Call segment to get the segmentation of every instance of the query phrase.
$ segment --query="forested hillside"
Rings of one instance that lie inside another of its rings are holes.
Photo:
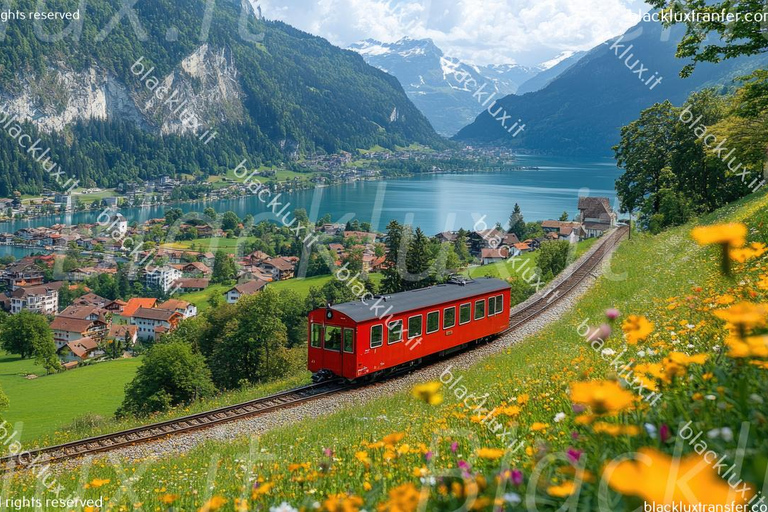
[[[216,174],[248,157],[253,165],[279,162],[307,155],[380,146],[408,145],[414,142],[435,146],[444,144],[421,113],[410,103],[396,79],[367,65],[359,55],[335,47],[323,39],[306,34],[282,23],[258,20],[248,8],[243,14],[239,2],[216,2],[208,18],[204,0],[139,0],[133,7],[136,21],[118,14],[122,3],[117,0],[89,1],[80,21],[66,28],[63,22],[46,21],[38,38],[31,20],[10,21],[0,45],[0,102],[5,112],[27,122],[23,129],[51,149],[51,159],[84,185],[115,186],[120,182],[181,173]],[[0,197],[15,191],[37,193],[46,183],[47,173],[5,134],[0,141]],[[180,121],[171,108],[156,100],[135,63],[139,60],[150,75],[188,101],[188,108],[200,119],[198,133]],[[47,10],[77,10],[77,1],[47,2]],[[22,11],[35,11],[35,0],[20,0],[15,7]],[[205,145],[197,137],[206,129],[218,134]]]

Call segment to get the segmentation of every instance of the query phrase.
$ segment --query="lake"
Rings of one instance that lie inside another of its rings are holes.
[[[578,196],[608,196],[616,208],[615,181],[621,173],[612,159],[592,159],[519,155],[517,162],[518,166],[536,167],[540,170],[511,170],[465,174],[434,174],[382,181],[362,181],[282,194],[280,208],[290,202],[289,210],[305,208],[313,220],[330,213],[334,222],[345,222],[354,218],[364,222],[371,222],[373,229],[383,231],[390,220],[394,219],[420,228],[429,235],[460,228],[477,229],[494,226],[497,221],[506,226],[515,203],[519,203],[526,221],[558,218],[566,210],[572,218],[577,212]],[[266,205],[254,195],[227,200],[179,204],[183,212],[202,211],[210,205],[218,212],[235,211],[241,218],[250,213],[258,220],[272,217]],[[12,232],[24,227],[48,226],[57,223],[74,224],[95,222],[100,212],[89,211],[56,216],[0,223],[0,232]],[[151,218],[163,217],[168,204],[155,207],[133,208],[120,210],[130,222],[143,222]],[[28,254],[27,250],[11,247],[0,247],[0,254],[13,254],[18,257]]]

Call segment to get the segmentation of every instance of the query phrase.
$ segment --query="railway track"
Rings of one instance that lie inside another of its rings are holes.
[[[246,402],[184,417],[122,431],[116,433],[97,436],[81,440],[29,451],[29,456],[23,455],[26,461],[34,460],[39,457],[47,463],[59,461],[107,451],[182,433],[210,427],[231,421],[295,405],[340,391],[349,387],[341,379],[304,386]],[[25,465],[16,456],[0,457],[0,471],[5,471],[16,465]]]
[[[187,432],[208,428],[228,422],[285,408],[350,389],[350,385],[339,379],[304,386],[238,404],[127,430],[29,451],[29,456],[23,455],[26,462],[38,460],[47,463],[96,454]],[[520,310],[513,313],[510,318],[510,326],[502,335],[507,333],[543,313],[550,307],[564,298],[590,275],[627,233],[629,228],[620,228],[603,240],[598,248],[546,294],[533,301]],[[26,464],[17,456],[0,457],[0,473]]]
[[[603,262],[605,258],[629,232],[629,227],[621,227],[609,235],[591,255],[580,264],[574,268],[554,287],[519,311],[513,312],[510,317],[510,326],[502,335],[512,331],[523,324],[539,316],[554,304],[565,298],[578,286]]]

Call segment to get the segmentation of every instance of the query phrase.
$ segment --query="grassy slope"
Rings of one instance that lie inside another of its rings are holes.
[[[0,356],[0,384],[10,400],[10,408],[3,413],[3,418],[11,423],[23,422],[21,439],[27,440],[46,434],[68,423],[87,412],[99,416],[112,416],[122,401],[124,385],[133,378],[141,358],[112,361],[81,368],[75,370],[28,380],[22,375],[30,373],[44,376],[44,370],[29,360],[21,360],[16,356]]]
[[[209,443],[184,456],[149,464],[148,470],[135,486],[146,507],[158,505],[158,486],[182,496],[175,506],[193,510],[214,493],[229,497],[228,511],[234,498],[253,483],[243,471],[248,465],[261,480],[275,483],[267,502],[289,501],[296,505],[306,501],[307,492],[313,502],[332,492],[349,491],[365,497],[367,504],[380,502],[388,489],[403,481],[417,481],[413,471],[424,466],[423,452],[417,448],[421,442],[428,446],[438,434],[460,442],[457,454],[442,452],[432,459],[437,468],[450,467],[459,458],[467,459],[478,469],[495,467],[493,463],[473,458],[474,446],[498,446],[498,440],[482,426],[469,418],[453,396],[447,395],[444,405],[433,407],[414,400],[403,392],[316,420],[312,419],[267,433],[256,442],[268,452],[246,464],[248,442]],[[492,407],[527,393],[531,399],[517,418],[527,449],[514,454],[512,464],[527,467],[533,453],[530,447],[543,440],[554,450],[561,450],[571,442],[572,416],[558,425],[551,420],[558,411],[570,412],[570,402],[564,394],[569,381],[587,376],[594,378],[610,374],[610,368],[579,336],[575,330],[585,319],[600,322],[607,307],[617,307],[626,314],[668,310],[665,298],[688,294],[695,285],[717,288],[711,276],[717,267],[715,250],[698,248],[689,238],[690,225],[655,236],[639,235],[619,248],[610,268],[613,275],[627,274],[623,281],[602,277],[574,310],[563,316],[560,321],[522,343],[461,373],[470,392],[491,394],[487,404]],[[702,219],[702,225],[729,220],[745,222],[753,229],[752,240],[768,237],[768,196],[761,194]],[[389,461],[382,459],[382,450],[369,450],[372,461],[369,469],[354,456],[368,442],[397,431],[405,433],[403,442],[411,446]],[[333,469],[325,475],[302,469],[286,469],[292,464],[306,463],[312,470],[329,461],[322,450],[334,449]],[[91,476],[116,480],[111,468],[93,468]],[[111,483],[103,489],[86,491],[86,496],[110,495],[115,489]],[[531,432],[530,425],[537,420],[551,425],[541,432]],[[213,460],[219,460],[216,472],[209,475],[206,470]],[[15,493],[22,494],[21,484],[16,484]],[[365,483],[370,483],[373,489],[365,491]],[[620,348],[618,341],[613,341],[613,348]]]

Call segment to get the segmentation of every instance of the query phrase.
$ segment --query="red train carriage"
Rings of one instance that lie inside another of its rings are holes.
[[[335,375],[351,380],[389,371],[395,368],[419,363],[424,357],[445,353],[471,342],[488,338],[505,330],[509,327],[510,287],[505,281],[489,278],[458,282],[394,294],[386,297],[368,298],[358,301],[335,305],[312,311],[309,315],[308,338],[308,367],[317,380]]]

